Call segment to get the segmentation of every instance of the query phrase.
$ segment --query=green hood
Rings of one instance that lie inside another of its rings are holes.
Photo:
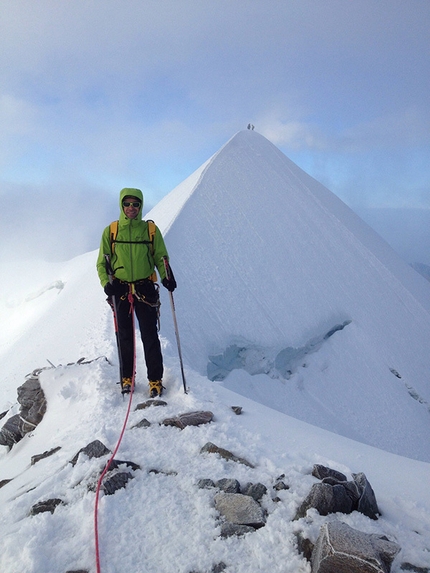
[[[124,198],[128,196],[135,197],[141,201],[141,207],[137,216],[135,220],[142,220],[142,213],[144,201],[142,192],[140,189],[132,188],[123,188],[120,193],[120,198],[119,202],[120,208],[120,222],[124,222],[128,220],[123,211],[122,202]]]
[[[112,248],[111,225],[105,228],[102,235],[97,263],[97,268],[101,284],[104,288],[109,281],[106,269],[105,255],[109,255],[117,279],[131,283],[151,277],[156,266],[161,281],[166,277],[164,258],[168,256],[163,237],[159,229],[155,226],[155,234],[150,236],[148,222],[142,219],[142,208],[135,219],[129,219],[125,216],[122,206],[123,199],[128,196],[137,198],[143,203],[143,195],[141,190],[133,188],[123,188],[120,193],[120,216],[114,249]],[[152,249],[150,246],[152,241]]]

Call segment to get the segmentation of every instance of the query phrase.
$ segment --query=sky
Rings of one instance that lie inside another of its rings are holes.
[[[240,130],[250,123],[289,157],[363,216],[406,258],[430,264],[427,254],[430,238],[421,227],[430,228],[430,168],[429,43],[430,5],[427,0],[325,0],[290,0],[206,1],[75,0],[71,2],[18,0],[0,3],[0,222],[2,235],[13,236],[19,251],[61,260],[97,247],[102,228],[117,215],[117,192],[126,186],[142,188],[150,208],[190,174]],[[2,247],[0,258],[10,254],[9,248]],[[13,221],[18,217],[21,221],[18,232]]]

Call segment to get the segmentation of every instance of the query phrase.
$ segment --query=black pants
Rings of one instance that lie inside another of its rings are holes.
[[[140,300],[135,295],[134,300],[134,309],[138,322],[142,340],[147,371],[148,380],[162,380],[163,374],[163,362],[160,343],[158,333],[158,312],[157,307],[152,306]],[[133,322],[130,310],[131,305],[127,297],[123,301],[120,297],[116,297],[116,306],[119,344],[120,348],[121,372],[122,377],[132,377],[134,373],[133,370],[133,363],[135,351],[134,344]],[[152,304],[158,301],[158,294],[152,282],[140,285],[138,283],[135,288],[140,296]]]

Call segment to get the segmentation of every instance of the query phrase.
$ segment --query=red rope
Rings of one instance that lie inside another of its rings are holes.
[[[102,482],[119,448],[124,435],[130,412],[135,383],[135,364],[136,360],[135,343],[135,331],[134,308],[134,298],[131,289],[128,296],[128,300],[130,303],[130,312],[132,316],[133,340],[134,349],[133,364],[133,371],[131,389],[129,397],[128,407],[121,432],[115,448],[102,473],[100,476],[97,484],[95,500],[94,521],[95,544],[96,562],[96,567],[97,573],[101,573],[100,560],[99,540],[98,527],[98,510],[100,490]]]

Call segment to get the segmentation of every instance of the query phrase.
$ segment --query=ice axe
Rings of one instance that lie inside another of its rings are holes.
[[[169,293],[171,306],[174,325],[176,339],[181,371],[184,393],[187,394],[187,390],[182,357],[181,347],[179,334],[176,316],[175,306],[174,301],[173,294],[170,290]],[[167,279],[170,280],[172,277],[170,266],[167,257],[163,257],[164,265],[165,270]]]

